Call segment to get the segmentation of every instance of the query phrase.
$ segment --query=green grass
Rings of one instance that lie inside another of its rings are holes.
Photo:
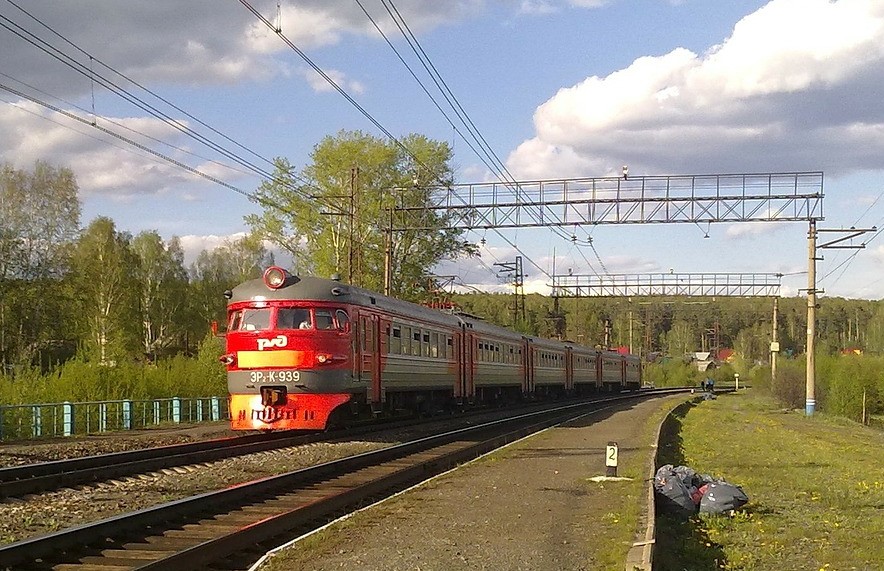
[[[682,570],[877,570],[884,567],[884,433],[820,413],[808,419],[802,411],[782,411],[771,401],[747,392],[739,395],[721,395],[717,400],[703,402],[676,419],[678,433],[670,433],[670,443],[661,449],[661,463],[683,464],[741,486],[751,501],[733,517],[703,515],[685,521],[673,516],[658,516],[655,568],[667,571]]]

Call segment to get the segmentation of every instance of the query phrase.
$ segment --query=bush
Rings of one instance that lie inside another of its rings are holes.
[[[14,378],[9,376],[0,376],[0,404],[24,404],[118,400],[138,400],[177,397],[194,397],[225,396],[227,392],[225,370],[219,359],[223,349],[223,341],[209,335],[200,345],[197,356],[193,358],[177,356],[150,364],[126,362],[112,366],[102,365],[79,358],[70,360],[51,373],[42,374],[37,368],[19,371]]]
[[[882,412],[882,395],[884,395],[884,358],[854,355],[833,355],[822,358],[817,368],[818,372],[817,378],[821,380],[821,393],[825,397],[820,399],[821,409],[829,413],[861,422],[863,415],[863,395],[865,394],[866,414],[877,414]]]
[[[777,378],[770,381],[770,393],[783,405],[789,408],[803,408],[805,403],[806,391],[805,361],[800,359],[783,359],[778,360]]]
[[[656,387],[699,387],[700,382],[705,376],[694,366],[679,360],[664,360],[663,362],[646,364],[643,370],[643,382],[652,384]]]

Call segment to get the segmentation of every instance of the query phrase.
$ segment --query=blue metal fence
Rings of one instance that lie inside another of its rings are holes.
[[[222,397],[180,398],[174,397],[165,399],[50,403],[0,406],[0,440],[8,440],[80,435],[121,430],[129,430],[169,424],[210,422],[229,419],[228,400]]]

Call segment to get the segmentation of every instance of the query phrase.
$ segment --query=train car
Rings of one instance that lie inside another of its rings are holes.
[[[636,370],[624,356],[551,340],[531,338],[467,315],[443,312],[388,297],[334,280],[295,276],[278,267],[268,268],[261,279],[247,281],[226,293],[228,300],[227,350],[221,359],[227,366],[232,429],[259,430],[322,429],[358,418],[408,411],[414,413],[475,404],[503,404],[523,399],[639,387],[640,367]]]

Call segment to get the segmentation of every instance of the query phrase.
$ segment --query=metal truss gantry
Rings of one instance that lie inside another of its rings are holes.
[[[423,211],[444,211],[449,228],[472,229],[655,223],[689,223],[822,220],[823,172],[690,175],[582,178],[532,181],[476,183],[438,187],[432,190],[431,206],[397,208],[398,212]],[[397,231],[432,229],[412,220],[420,217],[402,216],[395,222]]]
[[[642,274],[566,275],[553,275],[552,297],[622,297],[667,296],[778,297],[780,292],[782,274],[776,273],[650,273]]]

